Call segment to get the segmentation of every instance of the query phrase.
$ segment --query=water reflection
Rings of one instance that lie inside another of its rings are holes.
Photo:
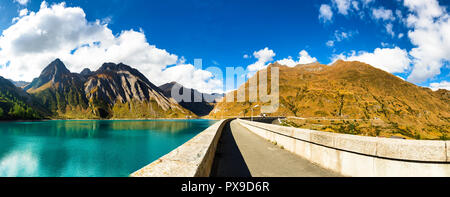
[[[0,176],[5,177],[9,177],[32,176],[37,174],[38,168],[38,163],[39,165],[38,159],[32,152],[28,151],[15,151],[11,153],[2,158],[0,162]]]
[[[182,144],[214,123],[214,121],[204,120],[158,120],[156,121],[54,121],[32,122],[0,122],[0,176],[28,176],[51,177],[94,177],[127,176],[132,172],[148,164]]]

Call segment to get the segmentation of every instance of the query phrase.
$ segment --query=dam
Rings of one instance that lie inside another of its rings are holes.
[[[351,177],[435,177],[450,176],[449,141],[425,141],[381,138],[332,133],[288,127],[270,124],[281,117],[260,118],[251,121],[247,119],[229,119],[218,122],[175,150],[130,175],[134,177],[338,177],[342,176]]]

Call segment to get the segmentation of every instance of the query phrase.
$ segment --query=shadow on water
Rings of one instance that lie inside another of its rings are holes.
[[[222,135],[219,141],[215,157],[213,164],[211,173],[210,177],[251,177],[251,174],[247,165],[241,153],[233,135],[230,128],[230,123],[227,123],[223,130]]]

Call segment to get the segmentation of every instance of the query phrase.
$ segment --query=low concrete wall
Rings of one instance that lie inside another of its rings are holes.
[[[253,116],[253,121],[258,122],[267,123],[271,123],[275,120],[280,119],[285,119],[285,117],[261,117],[257,116],[259,117],[254,117]],[[250,117],[247,117],[243,118],[239,118],[243,120],[249,120],[249,122],[252,118]]]
[[[216,123],[202,132],[192,139],[176,149],[164,156],[145,167],[131,174],[130,177],[208,177],[210,174],[219,138],[220,138],[223,128],[227,122],[232,121],[231,120],[223,120]]]
[[[450,142],[446,141],[424,141],[380,138],[331,133],[296,128],[286,127],[244,120],[237,120],[240,124],[256,134],[268,140],[275,142],[287,150],[323,167],[334,171],[346,176],[383,177],[438,176],[450,176]]]

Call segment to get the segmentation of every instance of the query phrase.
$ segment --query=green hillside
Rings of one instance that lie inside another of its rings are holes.
[[[10,81],[0,77],[0,120],[29,120],[38,119],[42,118],[41,114],[31,106],[32,98],[28,94],[21,89],[14,86]]]

